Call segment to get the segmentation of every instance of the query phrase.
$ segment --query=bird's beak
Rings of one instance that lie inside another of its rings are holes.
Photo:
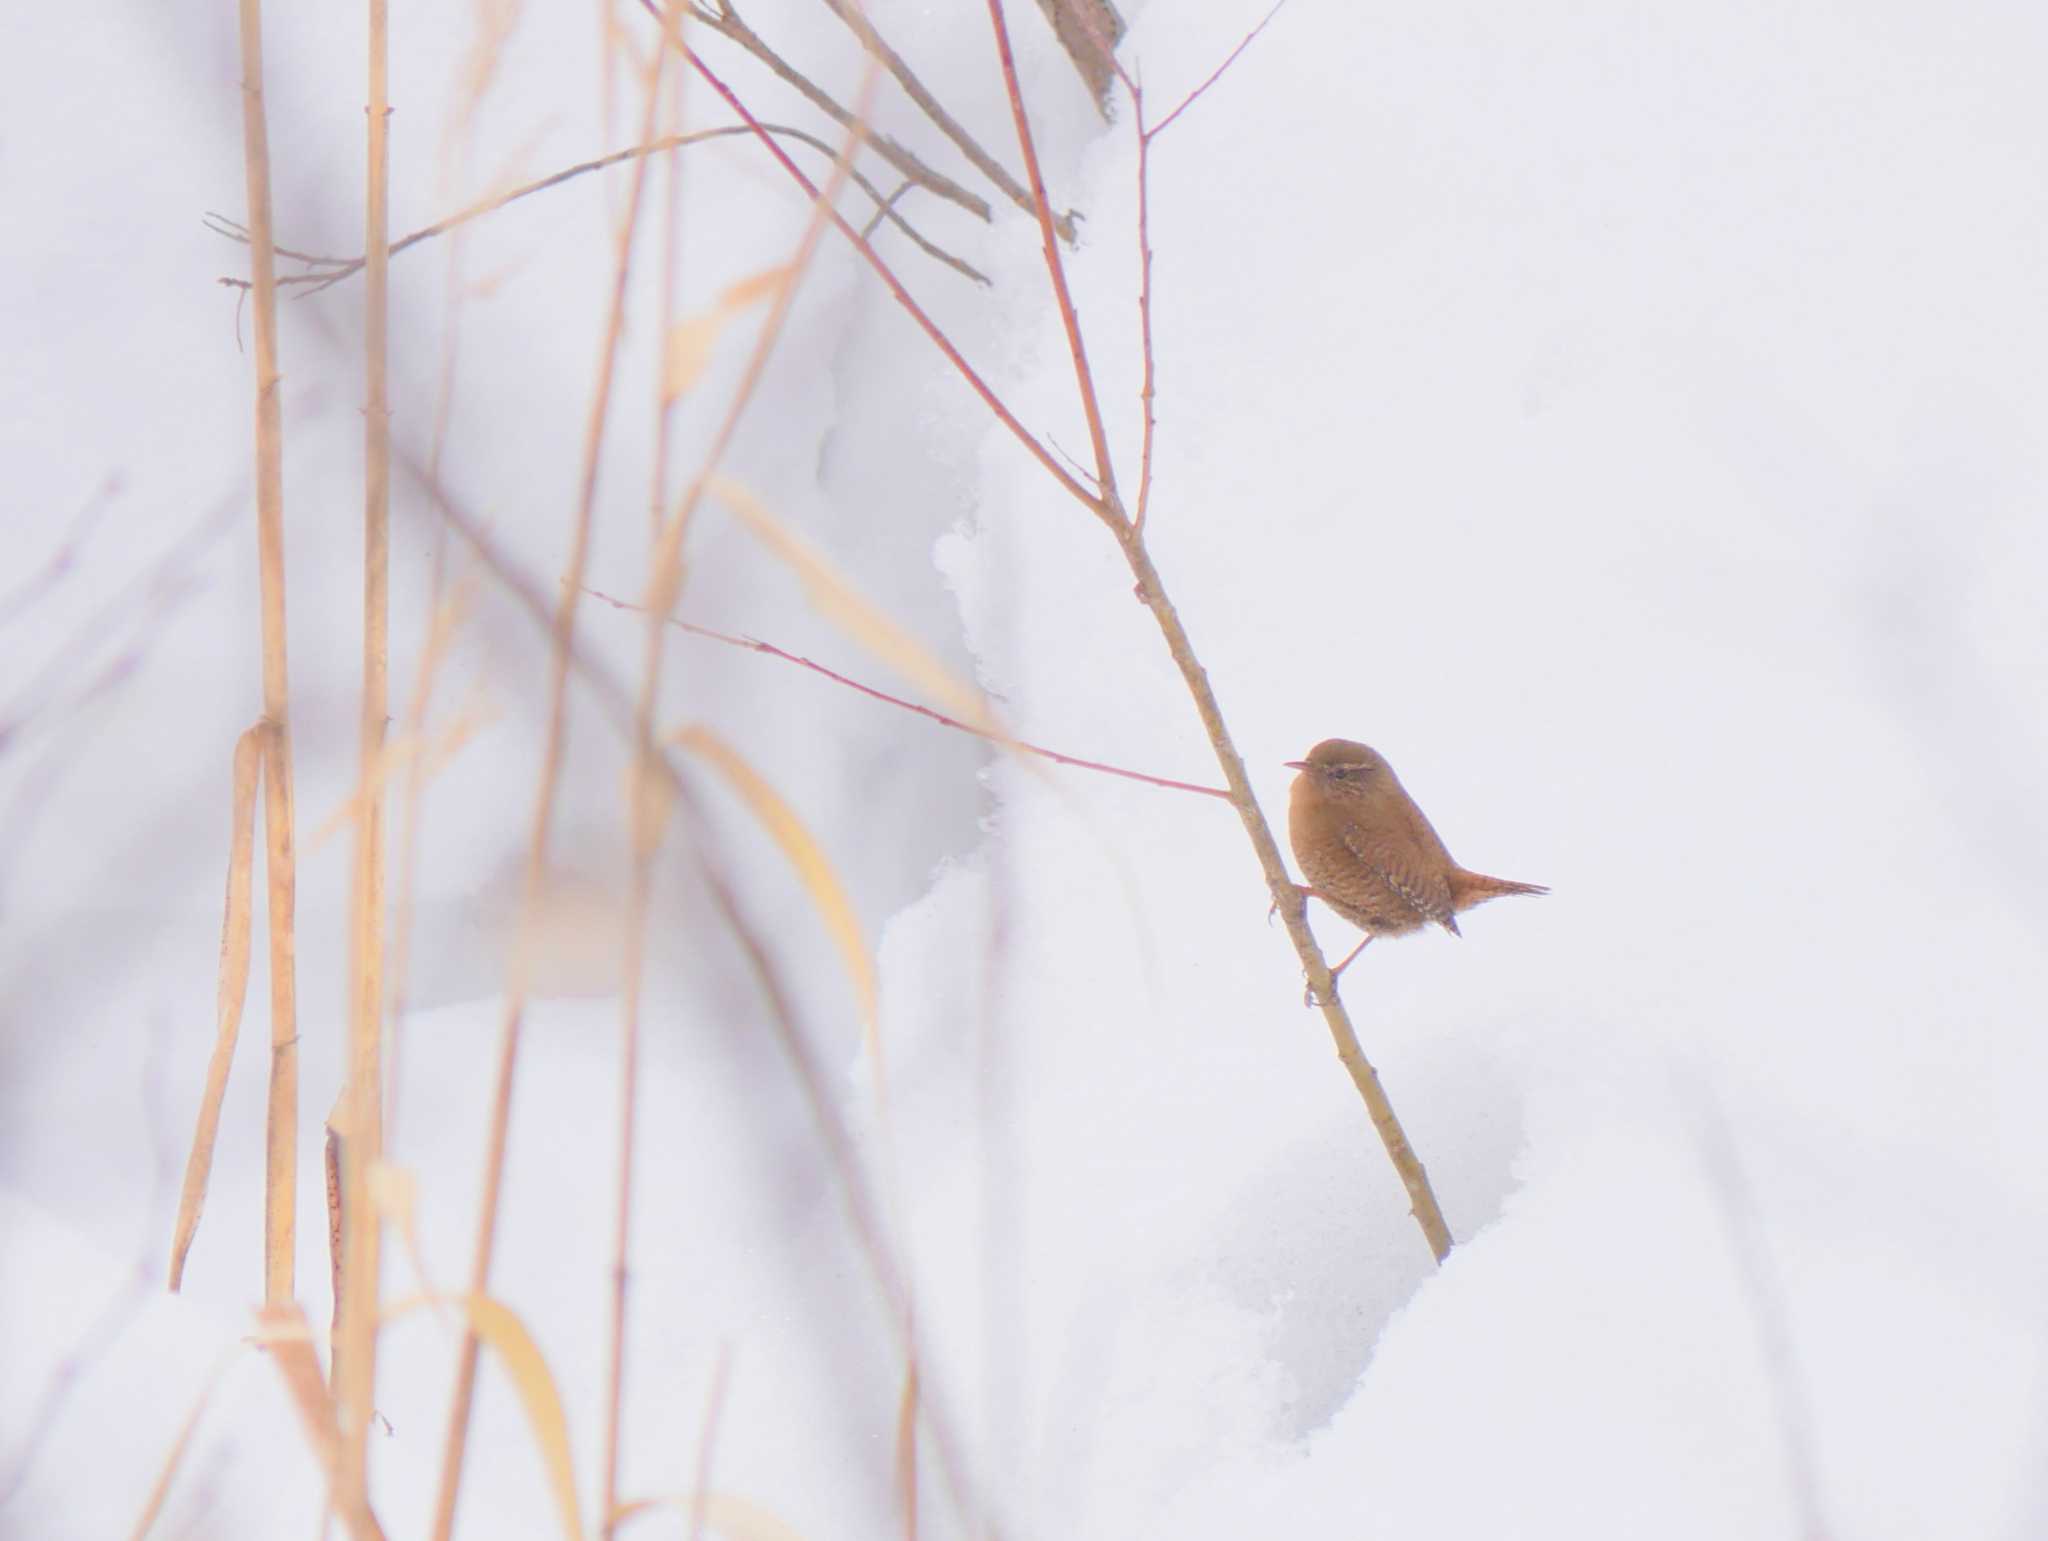
[[[1291,761],[1284,762],[1287,767],[1303,771],[1307,771],[1312,768],[1309,762],[1305,761]]]

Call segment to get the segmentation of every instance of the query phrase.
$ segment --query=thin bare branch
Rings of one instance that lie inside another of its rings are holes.
[[[64,539],[43,567],[0,600],[0,627],[4,627],[64,578],[71,570],[80,552],[122,488],[121,479],[115,475],[105,480],[72,516]]]
[[[758,639],[726,633],[671,616],[667,624],[689,634],[786,661],[860,693],[952,729],[965,732],[1010,749],[1038,756],[1062,765],[1094,771],[1168,789],[1193,793],[1228,801],[1232,798],[1228,789],[1157,776],[1060,752],[998,733],[863,683],[811,659]],[[621,610],[642,611],[643,607],[591,588],[585,591],[597,600]]]
[[[1438,1262],[1448,1255],[1454,1241],[1427,1177],[1374,1070],[1363,1051],[1320,948],[1307,923],[1304,893],[1293,881],[1272,832],[1258,804],[1212,688],[1140,535],[1133,530],[1120,542],[1142,598],[1153,613],[1192,698],[1233,794],[1232,800],[1254,848],[1274,902],[1303,963],[1313,1000],[1319,1003],[1339,1057],[1361,1097],[1410,1198],[1412,1211]]]
[[[1275,907],[1282,916],[1338,1052],[1410,1197],[1412,1212],[1439,1262],[1452,1249],[1452,1237],[1425,1171],[1360,1045],[1320,947],[1307,924],[1304,891],[1294,883],[1254,793],[1211,686],[1146,547],[1142,531],[1123,517],[1108,476],[1107,448],[1098,448],[1104,482],[1102,498],[1083,501],[1112,529],[1134,577],[1137,596],[1151,610],[1191,696],[1229,786],[1231,798],[1260,863]],[[1050,207],[1037,168],[1002,14],[1002,0],[988,0],[1013,108],[1033,179],[1049,273],[1069,335],[1078,379],[1094,429],[1099,423],[1091,378],[1080,342],[1078,319],[1065,286],[1063,269],[1049,231]],[[1071,491],[1075,483],[1055,462],[1043,454],[1040,461]],[[934,338],[959,368],[958,355],[942,337]]]
[[[1213,72],[1155,126],[1146,132],[1145,138],[1155,138],[1161,134],[1226,72],[1266,28],[1287,1],[1277,0],[1266,15],[1238,44]]]
[[[1031,186],[1034,207],[1040,225],[1045,258],[1075,368],[1077,385],[1089,431],[1100,497],[1097,506],[1098,516],[1116,532],[1128,524],[1119,502],[1106,433],[1086,355],[1085,344],[1057,245],[1055,221],[1022,96],[1009,35],[1002,0],[988,0],[988,7],[1013,118]]]
[[[727,125],[671,136],[577,164],[503,194],[487,198],[455,214],[413,232],[390,245],[392,256],[520,200],[580,177],[628,161],[718,139],[754,135],[748,125]],[[857,169],[849,172],[852,181],[877,205],[876,219],[891,224],[927,255],[985,287],[990,281],[984,273],[932,242],[893,209],[901,194],[887,196]],[[363,257],[338,258],[278,248],[278,253],[320,270],[279,278],[279,287],[296,287],[313,294],[351,277],[365,265]],[[796,141],[831,157],[835,152],[830,144],[802,129],[784,125],[763,124],[764,131]],[[249,240],[245,226],[211,211],[203,222],[217,234],[241,243]],[[222,279],[227,287],[246,287],[241,280]]]

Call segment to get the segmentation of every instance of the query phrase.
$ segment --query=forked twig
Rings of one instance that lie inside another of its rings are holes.
[[[1106,433],[1078,319],[1055,238],[1056,224],[1018,82],[1013,52],[1000,0],[989,0],[989,11],[1011,109],[1032,190],[1033,208],[1041,228],[1044,256],[1075,367],[1077,386],[1089,432],[1095,462],[1098,497],[1089,507],[1116,532],[1128,524],[1116,492]]]
[[[827,211],[832,223],[850,240],[904,308],[1005,427],[1058,482],[1082,502],[1093,505],[1096,496],[1055,460],[1050,451],[1023,425],[912,296],[876,249],[836,210]],[[819,191],[721,77],[687,44],[677,43],[692,67],[736,113],[810,198],[819,198]],[[642,7],[655,14],[652,0],[640,0]]]
[[[1123,513],[1113,481],[1092,492],[1027,431],[907,290],[885,260],[836,212],[832,221],[854,244],[899,302],[981,399],[1058,484],[1113,531],[1136,581],[1136,593],[1152,612],[1192,698],[1231,791],[1231,799],[1250,840],[1338,1053],[1407,1191],[1415,1217],[1437,1259],[1447,1256],[1453,1239],[1425,1172],[1360,1044],[1319,945],[1307,923],[1305,898],[1293,880],[1249,781],[1210,684],[1145,545],[1143,535]],[[722,79],[685,45],[692,66],[755,132],[788,173],[815,199],[817,191]],[[1046,255],[1070,338],[1078,336],[1079,324],[1066,290],[1056,245],[1047,242]],[[1030,137],[1013,63],[1006,58],[1005,82],[1022,138]],[[999,0],[988,0],[999,39],[1006,39]],[[1077,371],[1085,374],[1085,362],[1077,350]],[[1050,216],[1049,205],[1040,209],[1041,225]],[[1108,472],[1107,450],[1099,457]],[[653,0],[640,0],[651,12]]]
[[[1287,0],[1277,1],[1261,20],[1236,46],[1216,68],[1155,126],[1146,131],[1147,138],[1157,137],[1224,75],[1278,14]]]

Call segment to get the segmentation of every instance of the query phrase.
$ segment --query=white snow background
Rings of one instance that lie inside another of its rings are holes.
[[[893,1159],[934,1403],[967,1451],[964,1513],[927,1452],[921,1534],[1015,1536],[2028,1538],[2048,1534],[2048,17],[2027,6],[1292,3],[1153,150],[1158,475],[1148,536],[1272,818],[1284,820],[1285,762],[1330,735],[1371,741],[1393,761],[1461,861],[1555,891],[1471,916],[1462,941],[1432,935],[1370,948],[1345,996],[1462,1243],[1439,1272],[1302,986],[1235,817],[1199,797],[1010,759],[772,661],[678,640],[664,720],[707,720],[794,800],[842,869],[878,939]],[[26,23],[1,79],[12,368],[0,386],[9,554],[1,598],[65,543],[71,513],[118,475],[100,524],[65,575],[4,620],[0,744],[0,1535],[124,1534],[259,1286],[263,1040],[268,1036],[261,936],[219,1162],[184,1297],[161,1295],[171,1195],[209,1045],[233,736],[259,709],[247,359],[230,294],[208,286],[240,257],[197,224],[243,210],[233,15],[226,6]],[[721,1362],[712,1481],[806,1537],[902,1533],[890,1489],[899,1360],[814,1131],[743,972],[680,863],[665,867],[643,1095],[624,1491],[687,1489]],[[731,466],[923,640],[974,671],[1024,738],[1159,775],[1218,779],[1190,702],[1109,538],[1001,431],[840,244],[828,244]],[[415,1175],[433,1281],[467,1275],[499,1004],[494,994],[536,772],[546,655],[503,598],[482,588],[440,704],[498,711],[430,793],[392,1161]],[[494,1290],[524,1316],[564,1388],[587,1521],[596,1501],[616,1116],[622,752],[583,710],[556,840],[576,912],[600,940],[551,962],[529,1018]],[[287,473],[306,1060],[299,1283],[311,1317],[328,1314],[317,1126],[340,1084],[348,841],[310,837],[353,779],[361,390],[351,357],[359,291],[286,308]],[[501,210],[464,253],[450,478],[546,589],[561,568],[624,171]],[[477,14],[395,10],[396,227],[627,141],[634,109],[605,123],[590,7],[528,10],[469,156],[443,151]],[[1011,6],[1053,198],[1087,215],[1068,259],[1122,476],[1137,475],[1135,155],[1127,121],[1104,126],[1031,6]],[[1085,459],[1087,436],[1033,228],[1001,213],[989,229],[915,197],[904,202],[996,282],[982,292],[887,237],[883,246],[1025,424]],[[281,240],[317,251],[359,246],[360,21],[347,7],[269,15],[270,104]],[[159,1534],[271,1536],[315,1527],[320,1485],[270,1370],[242,1354],[207,1408]],[[797,985],[805,1019],[878,1166],[883,1144],[851,998],[814,913],[737,802],[717,799],[724,850]],[[440,1451],[453,1341],[424,1313],[390,1328],[381,1355],[373,1493],[391,1536],[424,1535]],[[781,257],[805,208],[749,145],[690,151],[683,270],[688,304]],[[890,683],[726,517],[698,529],[683,612]],[[651,241],[610,442],[593,582],[638,592],[653,374]],[[559,1534],[516,1398],[487,1364],[458,1533]],[[1016,163],[980,5],[869,9],[986,144]],[[1242,4],[1136,5],[1123,52],[1157,116],[1201,81],[1260,18]],[[398,431],[423,447],[448,343],[447,251],[402,258],[395,284]],[[409,693],[434,523],[404,487],[396,524],[393,691]],[[846,94],[859,62],[842,30],[796,0],[744,9]],[[134,647],[133,667],[78,713],[41,690]],[[638,622],[593,604],[582,634],[621,670],[637,660]],[[812,122],[756,72],[733,76],[768,115]],[[946,152],[886,87],[880,126]],[[729,338],[702,396],[721,403],[745,355]],[[189,573],[169,601],[147,579],[167,552]],[[400,1247],[386,1260],[387,1295],[420,1287]],[[682,463],[706,444],[715,411],[691,414]]]

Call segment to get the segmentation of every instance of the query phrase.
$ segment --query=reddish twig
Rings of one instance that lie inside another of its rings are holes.
[[[1239,43],[1217,68],[1159,123],[1147,133],[1146,138],[1155,137],[1162,133],[1227,71],[1274,18],[1286,1],[1277,0],[1271,10]]]
[[[787,661],[872,698],[926,718],[941,725],[1059,763],[1170,789],[1230,800],[1227,789],[1161,777],[1070,755],[994,732],[856,680],[814,660],[758,639],[727,633],[670,616],[667,623],[687,633],[731,646]],[[644,608],[592,588],[584,589],[589,596],[620,610],[638,611]]]
[[[1118,501],[1106,434],[1076,311],[1060,258],[1053,212],[1024,105],[1001,0],[988,0],[988,7],[1012,114],[1032,191],[1046,261],[1076,371],[1077,384],[1090,435],[1100,496],[1090,507],[1115,531],[1121,532],[1128,523]]]
[[[1142,412],[1140,463],[1133,527],[1141,536],[1145,527],[1153,476],[1155,429],[1155,361],[1152,313],[1152,250],[1149,238],[1149,163],[1151,134],[1145,130],[1142,94],[1133,78],[1122,76],[1131,94],[1137,137],[1137,231],[1141,262],[1138,304],[1141,334],[1142,380],[1140,395]]]

